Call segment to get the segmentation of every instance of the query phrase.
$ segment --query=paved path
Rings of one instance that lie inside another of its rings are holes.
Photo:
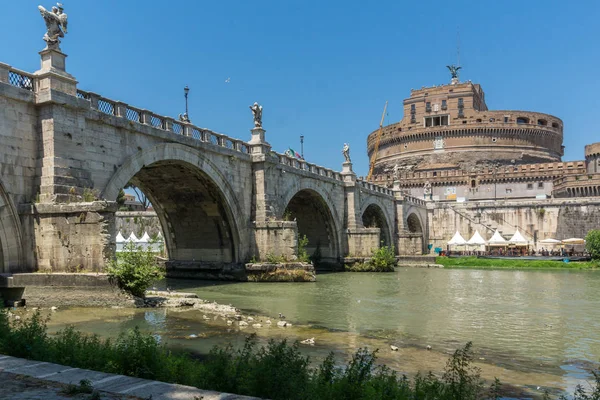
[[[76,384],[85,379],[90,381],[94,389],[102,391],[102,399],[116,400],[141,398],[146,399],[152,396],[151,400],[192,400],[196,398],[204,400],[260,400],[257,398],[203,390],[192,387],[118,375],[70,367],[51,363],[28,360],[0,354],[0,399],[41,399],[45,400],[72,399],[84,399],[90,397],[67,397],[60,394],[65,384],[71,383]]]

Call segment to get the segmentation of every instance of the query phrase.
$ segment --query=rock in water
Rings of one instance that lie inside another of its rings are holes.
[[[57,311],[58,309],[58,307],[54,306],[53,306],[49,309],[52,311]]]
[[[400,349],[396,346],[392,345],[390,347],[392,351],[397,351]]]
[[[190,333],[189,338],[196,338],[199,337],[195,334],[191,334]]]
[[[252,317],[247,317],[247,321],[249,322],[253,322],[254,320],[254,318]]]
[[[270,325],[271,323],[271,321],[270,320],[266,320],[265,323]]]
[[[246,326],[248,326],[248,323],[244,321],[239,321],[238,325],[241,327]]]
[[[312,338],[306,339],[300,342],[301,344],[314,345],[315,343],[314,337]]]
[[[433,348],[429,345],[427,345],[426,348],[427,350],[431,350]]]
[[[278,321],[277,324],[278,327],[286,327],[287,324],[286,321]]]
[[[263,326],[259,323],[255,323],[257,324],[253,324],[252,327],[255,328],[260,328]]]
[[[227,325],[232,325],[233,323],[233,321],[229,320],[226,321]]]

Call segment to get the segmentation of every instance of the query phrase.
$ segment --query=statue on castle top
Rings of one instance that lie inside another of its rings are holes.
[[[459,72],[458,71],[463,67],[452,65],[450,65],[446,67],[450,70],[452,80],[457,79],[458,79]]]
[[[393,177],[394,181],[395,181],[399,180],[400,170],[400,166],[396,163],[393,168]]]
[[[48,48],[53,48],[58,49],[60,44],[60,40],[67,32],[67,15],[64,11],[62,3],[57,3],[57,5],[52,7],[51,11],[46,10],[42,5],[38,6],[40,13],[44,19],[47,30],[43,38],[47,43]]]
[[[262,128],[262,111],[263,107],[261,106],[256,102],[251,106],[249,107],[251,110],[253,115],[255,128]]]
[[[346,164],[351,162],[350,155],[350,146],[347,144],[349,143],[344,143],[343,150],[342,148],[342,153],[345,159]]]

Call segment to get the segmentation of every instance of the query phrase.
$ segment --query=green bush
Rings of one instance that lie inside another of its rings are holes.
[[[308,239],[306,235],[303,235],[298,237],[298,252],[297,256],[299,261],[307,263],[310,262],[310,258],[306,249],[306,247],[309,243]]]
[[[158,265],[154,254],[149,250],[144,250],[132,242],[128,242],[125,246],[122,252],[118,253],[117,257],[111,262],[107,269],[108,276],[111,283],[117,285],[120,289],[137,297],[144,297],[144,292],[153,282],[164,278],[164,272]]]
[[[600,230],[592,230],[587,233],[586,238],[586,248],[589,253],[594,260],[600,260]]]
[[[378,249],[374,250],[371,258],[370,263],[376,270],[380,271],[393,270],[393,267],[397,264],[395,256],[395,251],[393,246],[383,246]]]
[[[500,399],[502,390],[500,382],[496,379],[487,390],[478,369],[472,366],[473,352],[471,343],[456,351],[449,359],[440,379],[432,373],[418,375],[411,380],[377,363],[376,352],[359,349],[345,366],[339,367],[332,353],[319,365],[312,366],[310,358],[301,354],[298,343],[270,340],[266,346],[258,346],[255,335],[247,338],[244,346],[237,350],[231,346],[215,347],[208,356],[200,360],[182,352],[172,352],[151,335],[140,332],[138,328],[121,333],[117,340],[101,339],[95,335],[87,335],[69,327],[52,336],[46,334],[46,323],[37,312],[31,319],[9,322],[8,313],[2,309],[0,313],[0,353],[25,358],[106,372],[193,386],[206,389],[279,400],[310,400],[430,399],[451,400]],[[572,398],[580,400],[600,399],[600,372],[593,372],[595,381],[590,390],[578,386]],[[90,391],[91,386],[86,383],[70,389],[74,392]]]

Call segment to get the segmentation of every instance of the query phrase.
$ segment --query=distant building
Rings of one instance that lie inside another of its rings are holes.
[[[586,146],[585,161],[561,162],[564,153],[562,120],[555,116],[537,112],[509,110],[489,110],[485,101],[485,95],[480,85],[453,79],[451,84],[411,90],[410,97],[404,100],[404,115],[401,121],[384,127],[379,138],[379,130],[372,132],[367,141],[369,158],[373,157],[377,141],[379,143],[372,182],[392,186],[394,168],[399,170],[399,187],[412,196],[423,197],[426,190],[429,199],[454,201],[511,198],[533,198],[591,196],[600,196],[600,142]],[[432,189],[423,190],[427,182]]]

